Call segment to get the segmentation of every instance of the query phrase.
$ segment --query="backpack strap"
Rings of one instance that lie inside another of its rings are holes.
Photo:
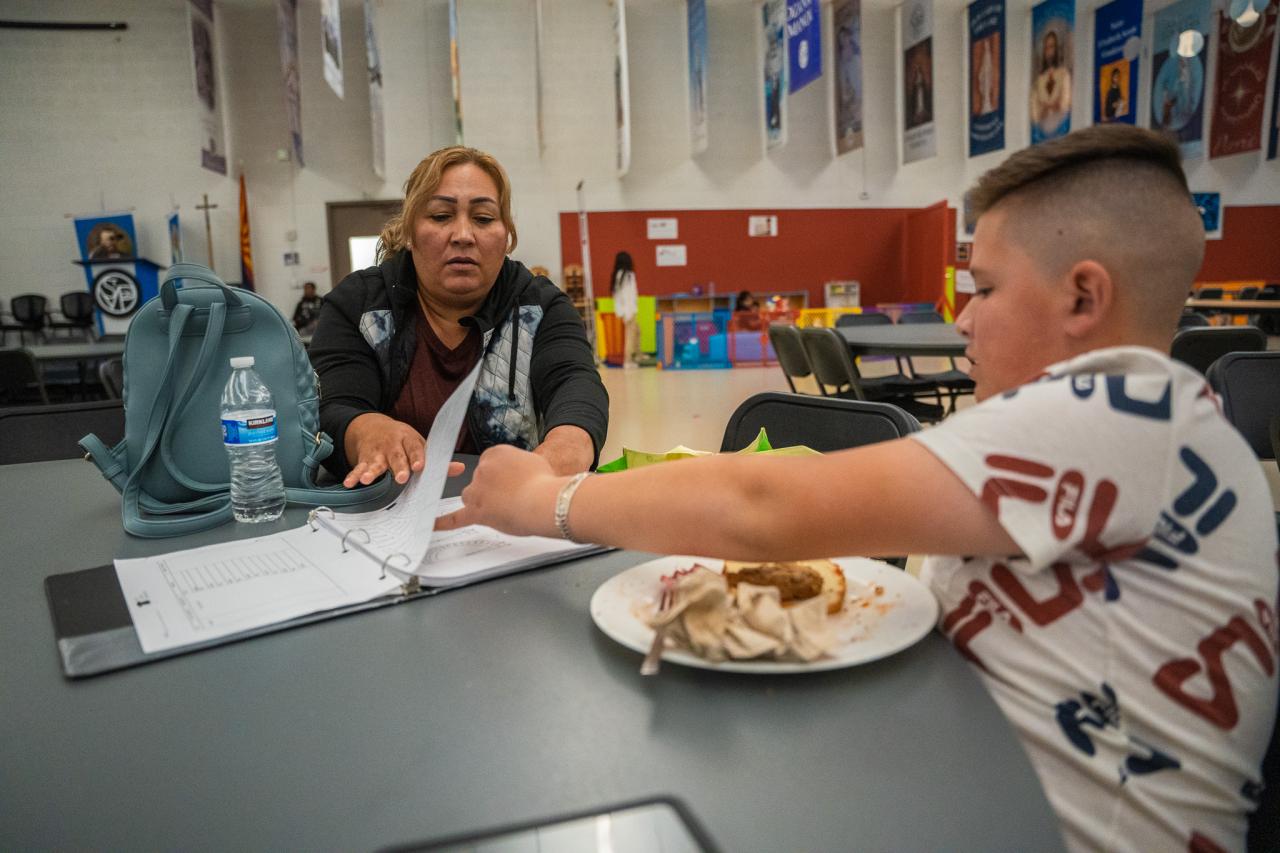
[[[175,302],[170,316],[169,329],[169,353],[156,395],[146,418],[148,425],[142,452],[136,467],[129,475],[123,491],[122,512],[125,530],[134,535],[147,538],[165,537],[202,531],[229,521],[232,517],[229,492],[179,504],[164,504],[149,497],[144,502],[140,477],[160,446],[165,426],[173,408],[175,376],[182,334],[195,309],[191,305]],[[226,302],[214,302],[210,308],[208,330],[220,335],[226,312]],[[183,518],[143,518],[144,510],[150,514],[170,515],[184,512]],[[189,391],[189,385],[178,396],[184,400]],[[198,382],[199,378],[193,376],[189,382]]]

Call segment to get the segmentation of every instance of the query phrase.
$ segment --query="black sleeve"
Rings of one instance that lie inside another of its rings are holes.
[[[531,359],[531,382],[534,401],[543,419],[543,436],[556,426],[571,425],[582,428],[591,436],[595,456],[592,467],[596,465],[607,434],[609,399],[596,367],[581,318],[566,295],[548,282],[547,286],[556,292],[544,305],[544,316],[535,336]]]
[[[382,388],[381,372],[375,354],[360,332],[359,322],[363,310],[365,285],[357,272],[341,282],[323,301],[308,354],[319,379],[321,396],[319,408],[320,426],[334,441],[334,450],[323,464],[335,477],[344,477],[350,468],[345,455],[345,433],[350,422],[359,415],[379,411]]]

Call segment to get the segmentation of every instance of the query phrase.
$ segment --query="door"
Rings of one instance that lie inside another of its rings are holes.
[[[367,200],[344,202],[330,202],[326,204],[331,276],[331,286],[335,286],[347,275],[355,269],[361,269],[373,265],[377,239],[387,221],[401,210],[402,202],[398,200],[386,201]]]

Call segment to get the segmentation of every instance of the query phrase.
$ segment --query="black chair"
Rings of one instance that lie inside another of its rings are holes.
[[[1209,319],[1205,315],[1185,309],[1179,318],[1177,327],[1178,329],[1198,327],[1206,327],[1210,325]]]
[[[1205,287],[1196,292],[1195,299],[1215,300],[1222,299],[1224,294],[1223,288],[1217,287]]]
[[[37,362],[31,352],[25,349],[0,350],[0,403],[11,405],[18,405],[30,403],[49,403],[48,397]]]
[[[51,330],[66,329],[83,333],[86,338],[91,335],[94,319],[95,304],[92,294],[87,291],[73,291],[62,295],[59,302],[60,310],[64,320],[58,321],[49,321],[48,325]]]
[[[868,313],[848,314],[839,315],[836,320],[836,328],[862,326],[892,325],[892,319],[888,314],[873,312]]]
[[[122,359],[118,357],[108,359],[100,363],[98,368],[99,380],[108,398],[118,400],[123,398],[123,366]]]
[[[1261,459],[1276,459],[1276,449],[1272,443],[1272,430],[1280,421],[1280,351],[1230,352],[1216,360],[1207,371],[1208,380],[1220,398],[1224,415],[1243,435],[1256,455]]]
[[[737,451],[750,444],[762,428],[766,429],[771,444],[777,447],[804,445],[820,452],[831,452],[894,439],[921,430],[920,423],[907,412],[891,404],[772,392],[764,392],[750,397],[735,410],[726,427],[720,452]]]
[[[782,370],[792,392],[797,392],[793,379],[807,377],[813,374],[801,340],[800,331],[792,325],[774,323],[768,326],[768,336]]]
[[[1237,295],[1237,299],[1245,301],[1254,300],[1258,295],[1260,288],[1256,286],[1248,286],[1240,289]]]
[[[23,294],[10,299],[10,314],[15,322],[0,324],[0,342],[1,344],[9,331],[18,331],[20,343],[25,343],[27,333],[33,334],[37,341],[43,339],[47,318],[47,298],[39,294]]]
[[[1274,853],[1280,849],[1280,713],[1278,713],[1267,752],[1264,757],[1262,768],[1263,788],[1257,810],[1250,816],[1247,835],[1247,852],[1252,853]]]
[[[908,363],[914,376],[935,383],[949,395],[948,414],[955,411],[957,397],[964,394],[974,394],[975,384],[969,375],[958,369],[954,357],[949,357],[951,370],[936,372],[922,372],[917,370],[914,360],[909,357]],[[935,311],[918,311],[904,313],[899,320],[899,325],[922,324],[940,324],[946,322],[942,315]]]
[[[750,444],[761,428],[766,429],[771,444],[776,447],[804,445],[820,452],[833,452],[896,439],[921,430],[919,421],[903,409],[887,403],[830,398],[773,392],[765,392],[750,397],[737,408],[728,422],[722,441],[721,452],[737,451]],[[905,568],[906,557],[892,557],[885,560],[899,568]]]
[[[1170,351],[1171,357],[1187,364],[1204,374],[1219,357],[1228,353],[1261,351],[1266,349],[1266,335],[1258,328],[1251,326],[1223,326],[1200,328],[1185,328],[1175,334]]]
[[[1280,335],[1280,314],[1273,313],[1257,314],[1257,324],[1267,335]],[[1261,301],[1271,301],[1280,300],[1280,283],[1268,283],[1260,290],[1255,298]]]
[[[901,395],[922,396],[936,396],[940,405],[941,399],[937,385],[926,379],[912,376],[904,366],[902,357],[895,357],[897,373],[883,376],[868,377],[863,381],[892,387],[893,391]],[[868,326],[880,326],[893,325],[892,318],[886,314],[877,312],[854,314],[841,314],[836,319],[836,328]]]
[[[88,433],[96,433],[108,447],[116,444],[124,437],[125,425],[124,409],[120,401],[93,401],[87,402],[0,409],[0,465],[66,459],[82,458],[84,453],[77,442]]]
[[[801,329],[801,339],[816,381],[823,396],[833,396],[845,399],[867,400],[890,403],[904,409],[921,421],[937,422],[944,416],[943,406],[919,402],[908,393],[904,393],[891,377],[863,378],[853,360],[847,343],[843,337],[833,329],[818,327]],[[833,390],[829,392],[826,386],[831,386]]]

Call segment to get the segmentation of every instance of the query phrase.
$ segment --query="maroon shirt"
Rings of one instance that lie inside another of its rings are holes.
[[[417,343],[406,381],[390,413],[391,417],[408,424],[426,438],[434,420],[444,403],[480,359],[482,340],[479,330],[475,326],[470,327],[464,340],[454,349],[447,347],[436,334],[421,312],[415,314]],[[462,453],[479,453],[478,448],[471,434],[469,421],[465,420],[454,451]]]

